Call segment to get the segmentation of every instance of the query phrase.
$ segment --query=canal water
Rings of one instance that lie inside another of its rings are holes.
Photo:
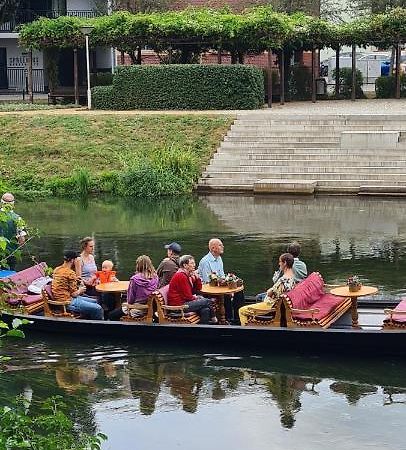
[[[254,348],[245,352],[235,349],[217,353],[216,348],[194,347],[187,342],[166,342],[160,345],[143,342],[124,342],[102,338],[82,339],[72,336],[33,335],[22,341],[6,340],[0,351],[13,357],[6,371],[0,375],[0,404],[7,404],[15,395],[23,394],[35,402],[53,395],[62,395],[79,426],[88,431],[101,431],[110,437],[102,448],[112,450],[201,449],[225,447],[235,449],[287,449],[316,450],[324,448],[354,450],[389,448],[395,450],[405,450],[404,422],[406,418],[406,362],[379,358],[367,359],[362,355],[355,359],[328,356],[306,357],[298,355],[263,355]],[[205,254],[208,238],[218,235],[225,243],[224,259],[226,270],[235,272],[244,279],[247,293],[253,294],[268,287],[278,256],[292,239],[302,243],[302,257],[310,271],[319,270],[328,283],[342,283],[349,275],[358,274],[364,283],[378,286],[381,297],[400,297],[405,294],[406,244],[406,217],[403,200],[349,198],[258,198],[238,196],[208,196],[210,197],[173,199],[150,203],[137,200],[131,203],[106,199],[90,200],[86,203],[52,200],[30,203],[18,202],[17,210],[41,235],[30,244],[29,254],[54,266],[60,263],[63,249],[77,247],[79,238],[93,234],[96,241],[96,259],[99,264],[107,257],[115,261],[120,279],[129,279],[138,254],[150,254],[156,266],[164,255],[163,245],[175,240],[198,259]]]

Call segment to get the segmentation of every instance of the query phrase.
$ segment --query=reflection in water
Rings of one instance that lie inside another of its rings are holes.
[[[31,395],[34,401],[60,394],[71,407],[73,417],[83,429],[94,431],[98,429],[108,435],[113,422],[101,420],[100,412],[105,411],[116,416],[151,418],[151,433],[158,422],[164,424],[169,415],[181,411],[191,416],[203,416],[208,405],[214,413],[216,406],[230,416],[242,401],[249,405],[253,423],[263,414],[272,422],[273,410],[279,414],[279,430],[300,430],[317,420],[319,429],[331,426],[324,423],[326,415],[345,409],[345,405],[357,410],[361,399],[372,401],[363,402],[360,413],[374,415],[379,409],[384,427],[391,428],[392,414],[404,414],[406,394],[406,367],[404,363],[384,362],[371,376],[371,367],[376,367],[375,363],[346,360],[322,361],[290,357],[265,357],[218,355],[199,352],[176,351],[167,347],[156,348],[114,347],[108,344],[102,347],[90,341],[67,344],[56,340],[53,344],[35,341],[25,348],[16,343],[7,343],[4,352],[14,355],[13,362],[6,373],[0,374],[0,405],[5,404],[18,394]],[[128,443],[128,436],[120,434],[122,441],[106,448],[125,449],[124,443]],[[337,419],[335,434],[340,435],[340,426],[345,433],[345,423]],[[401,449],[396,440],[391,448]],[[279,434],[274,424],[271,433]],[[148,422],[143,421],[142,426],[148,428]],[[336,402],[345,399],[344,406]]]
[[[96,259],[99,263],[107,258],[112,258],[122,279],[128,278],[133,271],[136,257],[141,254],[149,254],[156,266],[164,255],[163,244],[179,240],[185,252],[193,254],[199,260],[207,251],[207,240],[213,236],[220,236],[225,244],[225,270],[238,273],[244,280],[247,294],[254,294],[268,288],[279,254],[284,251],[288,242],[294,239],[302,243],[302,257],[310,271],[319,270],[329,284],[341,283],[352,273],[359,274],[363,282],[377,286],[382,296],[400,296],[406,292],[406,286],[403,275],[406,271],[406,216],[403,212],[406,199],[368,199],[349,197],[304,197],[296,198],[227,196],[213,195],[198,199],[189,197],[147,202],[136,200],[133,204],[115,200],[90,199],[87,205],[64,200],[46,200],[37,204],[18,202],[18,211],[33,226],[39,228],[42,236],[30,246],[30,251],[53,266],[58,265],[64,248],[77,246],[81,237],[94,234],[96,241]]]

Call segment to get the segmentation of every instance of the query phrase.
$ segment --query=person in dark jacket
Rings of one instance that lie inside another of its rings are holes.
[[[180,245],[176,242],[171,243],[164,246],[167,251],[167,257],[162,260],[157,269],[157,274],[159,278],[159,287],[162,287],[168,284],[173,276],[179,268],[179,258],[182,250]]]

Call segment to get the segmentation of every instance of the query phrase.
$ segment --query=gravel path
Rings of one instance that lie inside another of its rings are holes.
[[[119,115],[127,116],[136,115],[224,115],[230,116],[254,114],[284,115],[300,114],[319,115],[333,114],[370,115],[404,115],[406,118],[406,99],[397,100],[393,99],[367,99],[365,100],[358,100],[354,102],[347,100],[318,101],[317,103],[305,102],[297,102],[287,103],[282,106],[278,104],[273,105],[272,109],[265,108],[260,110],[251,110],[191,111],[174,111],[170,110],[156,111],[132,110],[134,111],[113,111],[95,110],[89,111],[85,108],[74,108],[42,110],[20,111],[0,112],[0,115],[26,115],[30,116],[39,114],[44,115]]]

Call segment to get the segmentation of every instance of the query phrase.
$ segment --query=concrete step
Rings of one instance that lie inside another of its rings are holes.
[[[270,128],[243,129],[239,127],[233,129],[227,133],[227,137],[237,137],[241,136],[252,137],[267,137],[271,138],[275,137],[283,137],[308,138],[312,137],[319,138],[340,138],[343,131],[336,130],[330,128],[329,130],[299,130],[291,128],[292,129],[284,128],[286,129],[275,130]],[[344,131],[359,132],[375,132],[378,130],[374,129],[375,130],[342,130]],[[381,129],[380,132],[384,132]],[[394,131],[398,133],[398,130]]]
[[[327,149],[333,149],[343,151],[349,151],[344,149],[341,150],[339,144],[340,143],[306,143],[299,143],[295,142],[291,143],[284,142],[271,143],[267,142],[245,141],[232,141],[226,140],[221,143],[219,150],[224,151],[228,150],[232,152],[237,150],[242,151],[248,150],[269,149],[273,149],[284,150],[287,152],[302,148],[308,149],[305,151],[310,151],[312,150],[319,151]],[[375,152],[377,150],[372,150]]]
[[[355,131],[374,130],[378,131],[391,130],[399,131],[402,130],[406,130],[406,123],[395,125],[391,123],[369,124],[353,124],[351,123],[347,124],[343,123],[335,124],[316,124],[312,122],[304,123],[278,123],[280,122],[272,123],[264,121],[245,121],[239,120],[230,126],[230,130],[235,130],[248,131],[265,129],[275,131],[293,130],[294,131],[317,131],[321,133],[327,131],[333,130],[338,132],[350,130]]]
[[[309,173],[343,173],[376,174],[383,174],[390,173],[395,175],[402,174],[406,174],[406,165],[402,167],[391,166],[387,167],[377,166],[360,166],[352,165],[346,167],[344,163],[337,165],[305,165],[273,165],[269,164],[265,165],[248,165],[236,164],[228,165],[212,164],[207,167],[205,173],[217,173],[220,171],[225,173],[232,172],[246,172],[259,173],[263,172],[270,173],[284,173],[293,172],[306,174]]]
[[[358,124],[363,123],[367,124],[383,122],[384,123],[405,123],[406,119],[406,114],[400,115],[370,114],[355,115],[350,113],[349,115],[333,114],[277,114],[265,112],[259,113],[237,114],[237,121],[262,121],[288,123],[299,123],[303,122],[320,123],[325,123],[329,124],[336,123],[343,123]]]
[[[346,167],[350,160],[352,167],[402,167],[406,169],[406,159],[395,161],[389,161],[373,159],[372,158],[349,155],[345,156],[341,155],[314,155],[310,158],[303,158],[304,155],[267,155],[261,158],[252,156],[251,158],[245,157],[234,158],[221,155],[211,160],[209,166],[230,167],[235,167],[248,166],[252,167],[259,166],[293,166],[298,165],[308,167],[314,167],[319,166],[324,167],[328,165],[332,167]]]
[[[350,180],[355,179],[364,181],[375,180],[385,181],[387,185],[389,181],[406,182],[406,173],[356,173],[349,172],[347,173],[323,172],[316,172],[312,171],[307,173],[290,171],[282,172],[270,168],[258,172],[228,171],[216,171],[204,172],[201,179],[215,179],[239,179],[247,181],[254,180],[261,178],[273,178],[278,179],[282,178],[291,179],[299,179],[328,180]],[[371,184],[369,183],[361,183],[364,184]]]
[[[406,152],[402,150],[387,150],[384,152],[377,150],[353,151],[345,149],[335,148],[313,148],[309,147],[289,149],[279,147],[267,148],[269,147],[251,148],[240,147],[232,148],[225,148],[221,147],[212,157],[216,159],[220,158],[229,159],[251,159],[255,158],[264,159],[278,157],[288,159],[294,159],[298,158],[302,159],[321,158],[361,158],[375,160],[401,160],[406,159]]]
[[[299,133],[295,136],[290,134],[291,133],[286,133],[286,136],[267,135],[260,135],[256,133],[236,135],[235,132],[230,132],[224,137],[224,141],[233,141],[242,142],[246,141],[253,142],[279,142],[284,144],[287,143],[299,143],[303,142],[310,143],[340,143],[340,136],[319,136],[311,135],[307,136]]]

